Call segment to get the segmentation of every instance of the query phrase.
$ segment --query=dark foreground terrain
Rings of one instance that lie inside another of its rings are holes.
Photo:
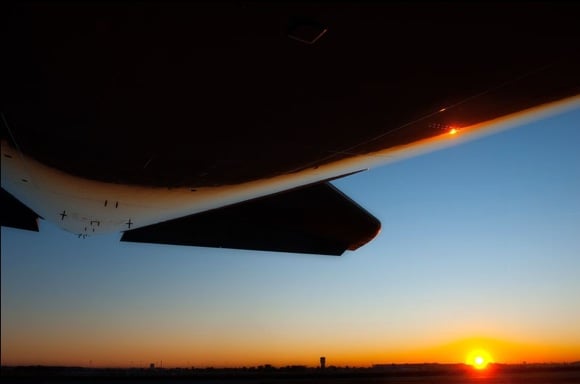
[[[367,368],[341,368],[331,367],[324,370],[295,366],[282,368],[266,367],[231,369],[179,369],[117,369],[70,367],[47,367],[43,366],[23,367],[2,367],[0,375],[3,383],[87,383],[91,384],[106,383],[162,383],[177,382],[181,383],[216,384],[226,383],[261,384],[277,383],[288,384],[328,384],[332,383],[347,384],[369,383],[378,384],[457,384],[461,383],[496,384],[580,384],[580,363],[564,364],[494,365],[483,371],[477,371],[470,367],[460,364],[447,365],[434,364],[384,365]]]

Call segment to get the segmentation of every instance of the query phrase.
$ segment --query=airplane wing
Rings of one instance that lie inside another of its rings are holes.
[[[0,217],[0,226],[9,227],[26,230],[34,231],[38,232],[38,223],[39,215],[37,214],[2,188],[0,192],[0,206],[2,210],[2,214]]]
[[[233,205],[124,232],[121,241],[242,249],[284,252],[332,255],[340,255],[347,250],[355,250],[375,237],[380,229],[380,222],[365,210],[329,183],[321,183],[280,193]]]
[[[350,217],[354,204],[342,198],[331,216],[322,200],[340,195],[325,184],[327,180],[377,165],[381,159],[402,158],[402,148],[410,153],[450,131],[473,132],[491,127],[523,111],[530,117],[536,108],[580,95],[580,35],[577,28],[577,7],[573,4],[452,4],[306,3],[220,2],[200,4],[150,2],[142,4],[21,2],[3,12],[2,33],[6,41],[3,48],[2,95],[3,143],[2,188],[32,211],[81,237],[106,230],[125,231],[124,240],[240,247],[248,246],[233,235],[228,240],[209,232],[217,217],[245,224],[250,209],[258,212],[249,227],[262,232],[264,223],[288,220],[288,227],[280,226],[273,238],[325,238],[324,224],[331,218]],[[296,233],[292,216],[263,215],[262,204],[271,204],[270,194],[277,209],[287,213],[286,203],[313,222]],[[302,245],[256,244],[251,234],[242,232],[255,249],[302,249]],[[339,246],[334,243],[327,249],[345,249],[369,239],[370,228]],[[203,238],[182,236],[208,224]],[[294,196],[302,196],[303,207],[296,207]],[[325,191],[321,201],[315,192],[319,187]],[[290,195],[278,194],[291,189]]]

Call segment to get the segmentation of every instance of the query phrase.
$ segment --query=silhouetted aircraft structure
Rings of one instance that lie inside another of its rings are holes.
[[[566,105],[578,105],[580,91],[578,9],[575,4],[481,5],[464,4],[292,3],[275,4],[244,2],[200,4],[191,3],[52,4],[24,2],[7,9],[2,27],[4,39],[2,93],[2,225],[38,231],[37,218],[42,217],[81,237],[120,230],[125,241],[340,255],[370,241],[381,229],[378,220],[330,184],[331,180],[502,127],[538,113],[538,108],[561,101]]]

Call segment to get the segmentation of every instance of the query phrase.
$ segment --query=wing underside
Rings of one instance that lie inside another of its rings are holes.
[[[217,247],[268,251],[340,255],[346,250],[353,250],[374,238],[380,230],[380,222],[369,213],[329,183],[322,183],[234,205],[149,226],[127,231],[122,236],[122,241],[210,247]]]
[[[2,52],[7,76],[3,77],[2,139],[42,165],[78,178],[115,186],[177,190],[214,188],[235,189],[246,183],[320,172],[381,153],[371,161],[287,186],[308,185],[308,187],[127,231],[122,240],[127,241],[311,253],[339,254],[369,241],[379,231],[380,222],[329,184],[313,184],[349,172],[423,152],[411,146],[439,145],[439,138],[457,129],[463,138],[485,127],[502,126],[503,119],[580,95],[580,38],[574,4],[471,4],[457,5],[397,3],[274,4],[237,2],[193,4],[49,4],[24,2],[9,8],[0,27],[7,40]],[[2,191],[2,225],[35,230],[37,215]],[[34,208],[48,220],[63,221],[66,202],[49,214]],[[102,215],[107,219],[113,197],[103,197]],[[91,224],[100,221],[85,214],[77,216]],[[136,218],[126,214],[128,229]]]

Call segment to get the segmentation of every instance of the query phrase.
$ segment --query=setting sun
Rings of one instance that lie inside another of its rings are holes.
[[[492,359],[489,353],[483,350],[474,350],[469,353],[465,363],[472,366],[476,369],[481,370],[485,369],[492,360]]]

